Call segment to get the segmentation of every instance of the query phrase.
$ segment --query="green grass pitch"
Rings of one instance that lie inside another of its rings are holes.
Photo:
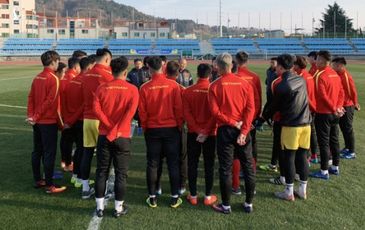
[[[357,160],[341,161],[341,173],[339,177],[332,176],[329,181],[316,180],[310,179],[308,187],[308,200],[304,201],[298,200],[291,203],[278,200],[274,198],[273,192],[283,189],[282,187],[269,184],[268,179],[277,175],[258,171],[257,177],[257,194],[254,201],[254,212],[249,215],[245,214],[241,208],[243,197],[232,196],[232,215],[225,215],[214,213],[211,208],[203,206],[201,201],[197,207],[193,207],[184,200],[182,207],[174,211],[168,207],[169,199],[169,186],[165,168],[163,179],[163,195],[159,200],[159,208],[151,210],[146,206],[145,201],[147,193],[145,175],[146,158],[144,141],[143,137],[137,137],[133,139],[132,157],[130,165],[127,196],[126,201],[130,208],[130,212],[127,216],[117,219],[112,218],[111,214],[115,203],[110,201],[101,225],[101,229],[326,229],[363,229],[365,224],[365,147],[363,142],[365,139],[365,111],[356,112],[354,125],[356,138]],[[95,204],[93,199],[86,201],[81,199],[80,190],[71,187],[69,183],[71,174],[65,174],[64,178],[56,183],[69,185],[67,192],[56,195],[46,195],[44,190],[32,188],[32,176],[30,163],[32,147],[32,129],[24,123],[26,110],[21,108],[9,108],[1,105],[26,106],[28,91],[33,77],[41,70],[40,66],[20,65],[0,65],[0,198],[0,229],[86,229],[91,219]],[[258,164],[265,164],[269,162],[271,153],[271,131],[267,130],[262,133],[258,133]],[[355,79],[358,88],[360,104],[365,108],[365,65],[351,63],[348,67]],[[259,64],[251,64],[250,68],[264,78],[267,65]],[[200,167],[198,183],[201,197],[203,190],[203,171]],[[216,161],[216,176],[214,190],[219,196],[217,165]],[[190,70],[195,74],[196,65],[189,65]],[[95,172],[95,159],[94,157],[92,172],[92,178]],[[55,166],[59,169],[60,153]],[[319,166],[314,164],[310,170],[317,170]]]

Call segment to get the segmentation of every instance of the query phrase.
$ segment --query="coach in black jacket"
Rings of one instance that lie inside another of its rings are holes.
[[[296,172],[300,175],[300,183],[299,190],[295,192],[299,198],[306,199],[306,192],[308,173],[308,167],[307,156],[310,146],[310,135],[311,131],[310,127],[311,121],[311,114],[309,108],[307,93],[306,83],[304,79],[296,75],[292,70],[294,63],[294,57],[288,54],[285,54],[278,57],[278,65],[276,69],[278,76],[282,78],[281,82],[276,86],[273,95],[273,105],[271,109],[271,113],[278,112],[281,114],[280,123],[282,127],[281,140],[283,165],[286,183],[286,189],[282,192],[274,193],[278,198],[291,201],[294,201],[294,178]]]

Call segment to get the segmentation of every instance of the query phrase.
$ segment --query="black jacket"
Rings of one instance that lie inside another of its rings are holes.
[[[310,124],[312,120],[307,93],[306,81],[301,77],[289,71],[282,74],[282,80],[275,88],[273,94],[273,102],[272,107],[268,110],[271,116],[276,112],[280,112],[280,123],[282,126],[295,127],[304,126]]]
[[[143,68],[138,70],[135,68],[134,68],[128,73],[127,80],[128,82],[134,85],[138,88],[140,88],[140,86],[149,80],[149,75],[148,70],[147,70]]]

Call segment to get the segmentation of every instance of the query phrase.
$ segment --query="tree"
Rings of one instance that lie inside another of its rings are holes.
[[[353,19],[348,17],[345,12],[343,8],[341,8],[335,1],[333,5],[328,5],[328,7],[323,14],[323,18],[321,19],[320,20],[320,28],[316,28],[316,33],[318,36],[325,37],[343,37],[347,35],[351,35],[355,32],[356,32],[353,28],[353,22],[352,24]]]

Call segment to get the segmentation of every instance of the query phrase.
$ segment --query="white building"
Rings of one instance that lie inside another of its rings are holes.
[[[116,21],[114,28],[114,35],[116,39],[167,39],[171,37],[170,30],[171,32],[168,22],[163,21],[159,22],[133,21],[135,22],[127,21]]]
[[[0,0],[0,37],[20,37],[27,38],[38,37],[38,21],[37,16],[35,10],[35,0]]]

